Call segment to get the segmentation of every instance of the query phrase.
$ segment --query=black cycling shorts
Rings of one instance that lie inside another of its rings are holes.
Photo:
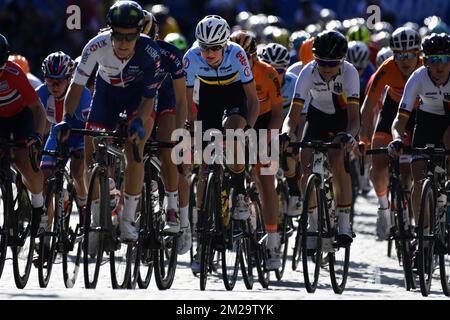
[[[314,141],[312,140],[330,142],[333,140],[337,133],[341,132],[345,132],[347,129],[347,111],[345,110],[340,111],[334,114],[327,114],[321,111],[310,105],[308,109],[306,126],[303,141]]]
[[[392,135],[391,129],[393,122],[397,115],[398,109],[399,104],[396,102],[387,94],[383,102],[375,132],[382,132],[387,134]],[[410,116],[406,128],[406,132],[410,132],[414,129],[415,117],[415,111],[414,109]]]
[[[27,139],[36,132],[35,128],[33,112],[27,107],[15,115],[11,117],[5,118],[0,117],[0,139],[10,140],[17,141],[23,141]]]
[[[416,124],[414,130],[413,137],[412,146],[421,148],[426,146],[426,144],[433,144],[436,146],[443,147],[442,140],[443,136],[446,130],[450,124],[450,117],[447,115],[438,115],[427,112],[420,110],[416,111]]]

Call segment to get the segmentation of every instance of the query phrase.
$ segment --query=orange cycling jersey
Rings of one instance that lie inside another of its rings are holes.
[[[272,105],[280,104],[280,106],[283,102],[281,92],[281,79],[276,70],[270,65],[264,62],[260,61],[255,61],[252,70],[256,86],[258,98],[260,106],[260,110],[259,115],[262,115],[272,110]]]
[[[392,56],[390,57],[379,67],[375,74],[372,82],[367,90],[368,94],[377,100],[382,94],[385,86],[389,86],[387,94],[396,102],[399,103],[402,97],[405,86],[407,81],[395,63]],[[419,57],[419,60],[415,68],[415,70],[423,65],[423,59]]]

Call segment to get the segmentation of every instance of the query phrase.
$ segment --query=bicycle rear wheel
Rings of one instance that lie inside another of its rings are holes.
[[[301,223],[302,239],[302,258],[304,281],[307,292],[314,293],[317,287],[319,277],[322,254],[322,238],[321,238],[323,210],[323,200],[321,199],[320,188],[320,176],[313,174],[308,178],[304,199],[304,204]],[[308,209],[313,208],[316,206],[317,214],[317,231],[308,231],[308,224],[309,214]],[[308,240],[309,242],[309,249],[308,246]]]
[[[278,185],[277,191],[280,204],[280,216],[278,230],[280,234],[280,242],[281,244],[280,251],[282,254],[282,262],[281,267],[277,270],[275,272],[276,277],[279,282],[282,279],[284,272],[287,260],[289,244],[289,239],[292,235],[293,231],[292,218],[287,216],[288,198],[288,191],[286,186],[284,182],[279,182]]]
[[[91,226],[91,221],[93,222],[94,215],[93,210],[94,194],[95,190],[99,194],[100,208],[99,217],[101,221],[101,216],[111,215],[109,208],[110,207],[109,194],[109,183],[107,179],[106,173],[102,167],[95,166],[92,171],[89,184],[86,210],[86,214],[84,218],[83,247],[83,255],[84,277],[85,287],[95,289],[98,281],[99,273],[100,268],[103,262],[103,255],[105,235],[100,227]]]
[[[46,288],[49,282],[53,267],[53,264],[57,254],[56,248],[58,239],[57,237],[60,229],[61,218],[63,214],[64,204],[63,190],[57,190],[56,180],[51,180],[47,187],[46,208],[53,206],[53,226],[51,230],[47,230],[39,237],[38,256],[37,263],[39,284],[41,288]]]
[[[256,228],[254,238],[254,242],[255,262],[258,275],[258,280],[263,288],[268,289],[270,282],[270,271],[266,268],[267,254],[266,242],[267,240],[267,233],[266,233],[264,220],[262,212],[262,207],[259,198],[255,192],[252,198],[252,203],[253,209],[256,213]]]
[[[252,246],[250,236],[252,227],[250,221],[246,221],[241,223],[243,229],[247,236],[242,240],[242,245],[239,258],[241,272],[246,288],[250,290],[253,288],[254,280],[253,272],[254,264],[254,252],[252,252]]]
[[[195,262],[195,256],[198,252],[198,244],[199,246],[198,237],[198,216],[197,195],[197,191],[198,177],[196,173],[193,173],[191,177],[190,183],[189,208],[189,220],[191,228],[191,234],[192,244],[190,250],[190,266]],[[196,276],[198,274],[195,272],[192,273]]]
[[[16,180],[16,191],[14,195],[14,227],[13,225],[14,231],[14,243],[11,248],[13,255],[13,267],[14,277],[16,285],[19,289],[23,289],[27,284],[31,269],[35,244],[35,239],[31,233],[31,227],[34,222],[32,219],[32,209],[30,200],[26,189],[21,180],[20,175],[17,175]]]
[[[67,182],[66,188],[69,195],[68,205],[64,209],[64,213],[62,221],[61,236],[62,244],[61,242],[63,273],[63,277],[66,288],[72,288],[74,285],[78,276],[81,261],[82,245],[83,235],[82,231],[84,211],[72,212],[73,204],[76,198],[76,193],[73,185],[71,182]]]
[[[296,272],[299,263],[300,263],[302,255],[301,249],[302,247],[302,237],[301,224],[301,220],[300,220],[297,227],[297,231],[294,244],[292,258],[292,270]]]
[[[2,275],[6,258],[7,253],[8,241],[8,218],[11,214],[10,211],[12,207],[12,194],[11,185],[6,183],[4,180],[0,180],[0,206],[1,210],[0,215],[0,277]]]
[[[398,232],[398,247],[400,251],[402,266],[404,271],[405,279],[405,286],[407,291],[409,291],[416,288],[416,286],[412,268],[412,262],[414,251],[412,239],[413,239],[413,232],[410,226],[409,222],[408,205],[404,195],[403,191],[400,186],[397,186],[394,194],[395,198],[396,214],[396,218],[395,216]]]
[[[436,220],[435,206],[436,201],[431,179],[427,179],[423,184],[420,205],[417,237],[418,235],[418,250],[417,254],[418,268],[418,272],[421,292],[423,296],[428,296],[430,292],[434,268],[434,251],[435,243],[434,239],[437,235],[435,231],[439,231],[435,228],[439,228],[439,224]],[[429,235],[425,234],[425,229],[429,229]]]

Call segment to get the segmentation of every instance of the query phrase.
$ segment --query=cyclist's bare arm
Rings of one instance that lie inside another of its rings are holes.
[[[65,98],[64,105],[64,113],[71,115],[75,114],[75,112],[79,104],[84,87],[84,85],[77,84],[73,82],[69,85],[69,87]]]
[[[407,122],[408,124],[409,115],[407,115],[403,113],[397,113],[397,115],[393,122],[391,129],[392,133],[393,140],[400,139],[402,138],[406,128]]]
[[[269,128],[267,129],[280,129],[282,125],[283,121],[283,111],[282,104],[273,104],[272,106],[272,110],[271,119],[269,123]]]
[[[192,123],[197,119],[195,119],[193,114],[192,113],[192,109],[191,107],[193,102],[193,87],[187,87],[186,90],[186,99],[188,107],[187,108],[187,114],[188,120],[191,124]]]
[[[296,131],[297,127],[300,122],[301,113],[303,108],[303,104],[292,102],[290,108],[289,112],[283,123],[282,132],[286,132],[289,136],[291,139],[291,141],[296,141]]]
[[[347,110],[348,123],[347,126],[347,132],[351,134],[355,137],[359,132],[360,130],[360,121],[359,104],[348,104],[346,108]]]
[[[44,134],[46,126],[46,121],[47,121],[45,109],[39,99],[37,101],[33,103],[28,106],[31,111],[32,111],[35,125],[36,132],[37,132],[42,136],[44,136]]]
[[[172,81],[176,102],[176,128],[183,128],[183,127],[188,115],[188,106],[186,98],[187,97],[186,93],[185,78],[183,77],[179,79],[173,79]]]
[[[372,124],[373,122],[373,111],[374,107],[376,107],[378,101],[378,97],[375,96],[369,93],[368,92],[361,108],[362,121],[361,134],[361,138],[367,138],[370,142],[373,132]]]
[[[259,114],[259,101],[257,95],[256,86],[254,80],[246,84],[242,84],[247,98],[248,105],[247,103],[248,110],[247,121],[248,125],[252,126],[252,128],[255,124]]]

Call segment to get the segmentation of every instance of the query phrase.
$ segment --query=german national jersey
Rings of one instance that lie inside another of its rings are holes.
[[[81,60],[76,70],[74,79],[74,83],[85,86],[97,62],[98,64],[98,76],[102,78],[108,84],[115,87],[127,87],[139,83],[144,86],[143,96],[149,98],[153,98],[159,86],[158,82],[161,62],[160,50],[155,41],[142,33],[137,41],[134,54],[129,58],[125,60],[119,59],[114,52],[111,39],[111,31],[109,30],[101,33],[89,41],[83,50]]]
[[[322,77],[319,72],[316,61],[311,61],[301,71],[296,83],[294,98],[292,103],[297,104],[303,107],[308,98],[310,98],[309,105],[327,114],[333,114],[340,110],[344,109],[348,104],[359,105],[360,86],[358,73],[354,66],[346,61],[344,61],[335,77],[327,83]]]
[[[36,102],[39,98],[35,91],[28,81],[27,77],[19,66],[11,61],[7,61],[3,70],[0,74],[0,117],[7,118],[11,117],[19,113],[27,106]]]
[[[257,92],[260,108],[259,116],[262,115],[272,110],[272,106],[277,104],[281,105],[283,101],[281,93],[281,81],[280,77],[275,69],[270,65],[262,61],[257,60],[254,64],[252,70],[254,77]]]
[[[449,79],[444,85],[438,86],[430,78],[428,69],[424,66],[423,66],[414,72],[408,80],[400,103],[399,113],[408,114],[412,111],[416,102],[417,98],[420,98],[419,110],[438,115],[445,115],[450,113],[450,83]]]

